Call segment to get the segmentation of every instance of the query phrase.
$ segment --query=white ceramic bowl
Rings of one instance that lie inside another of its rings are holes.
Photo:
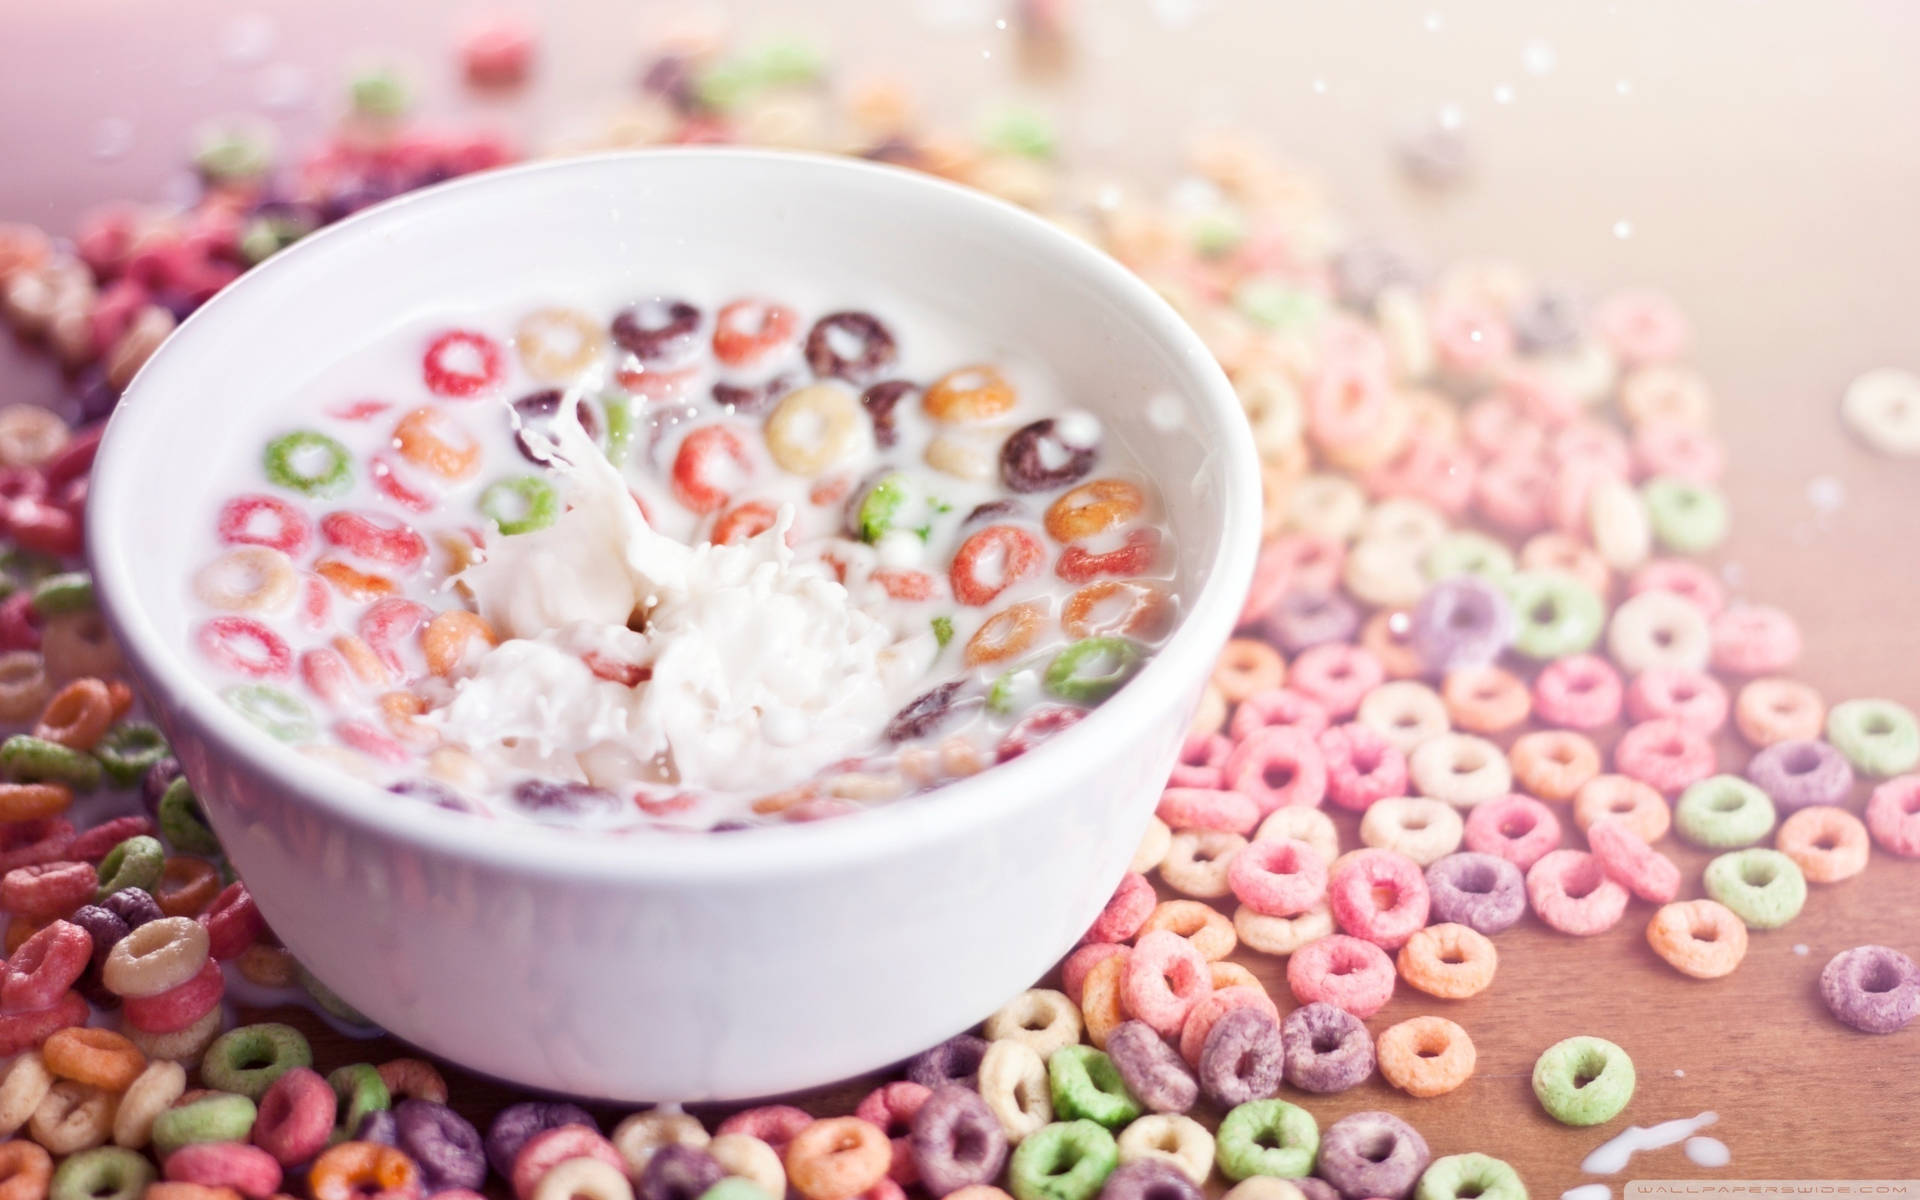
[[[1249,582],[1259,525],[1257,465],[1233,391],[1203,346],[1167,305],[1118,264],[1036,217],[978,194],[896,169],[822,157],[730,150],[672,150],[535,164],[437,187],[387,204],[304,241],[238,282],[187,321],[138,376],[109,425],[94,474],[88,530],[100,601],[231,858],[284,943],[341,996],[400,1037],[475,1070],[534,1087],[628,1101],[747,1098],[820,1084],[895,1061],[970,1026],[1041,975],[1089,925],[1124,870]],[[874,286],[1053,366],[1070,396],[1127,441],[1161,485],[1176,543],[1184,621],[1140,675],[1083,722],[1028,755],[930,795],[841,820],[722,836],[595,838],[519,823],[458,818],[394,798],[302,759],[227,709],[155,616],[156,596],[183,595],[206,532],[175,516],[223,485],[203,471],[228,415],[281,398],[395,322],[457,305],[526,304],[532,289],[631,281],[635,295],[716,262],[758,264],[762,277]]]

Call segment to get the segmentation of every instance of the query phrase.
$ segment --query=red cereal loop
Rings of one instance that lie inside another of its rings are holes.
[[[64,920],[54,920],[23,942],[4,966],[4,977],[0,981],[0,1013],[24,1013],[44,1009],[57,1002],[82,975],[91,959],[92,940],[86,929]]]
[[[1589,730],[1612,724],[1618,717],[1622,702],[1622,684],[1618,671],[1606,659],[1590,654],[1579,654],[1555,660],[1545,665],[1534,681],[1533,710],[1543,723],[1564,729]]]
[[[1660,719],[1635,724],[1624,733],[1614,747],[1614,763],[1620,773],[1644,783],[1671,798],[1693,783],[1712,775],[1718,767],[1713,747],[1704,737],[1674,720]]]
[[[215,960],[224,961],[236,958],[266,932],[266,924],[244,883],[237,881],[219,893],[207,910],[198,917],[199,922],[208,932],[210,956]]]
[[[1266,1013],[1277,1021],[1279,1017],[1276,1005],[1263,987],[1244,985],[1235,985],[1212,991],[1193,1005],[1179,1034],[1179,1052],[1190,1065],[1197,1066],[1208,1035],[1218,1021],[1228,1013],[1240,1008],[1253,1008]]]
[[[798,332],[799,316],[794,309],[769,300],[749,297],[732,301],[719,309],[715,317],[712,345],[714,357],[727,366],[747,366],[759,361],[775,350],[792,341]]]
[[[620,387],[649,401],[661,401],[671,399],[681,394],[698,376],[700,369],[698,364],[679,368],[667,369],[632,363],[616,369],[615,378]]]
[[[1539,530],[1546,518],[1548,501],[1553,483],[1553,476],[1538,458],[1509,452],[1484,464],[1475,481],[1474,508],[1487,522],[1508,534],[1525,535]]]
[[[1920,775],[1909,774],[1890,779],[1878,785],[1871,794],[1865,812],[1865,822],[1874,840],[1884,849],[1898,856],[1910,858],[1920,857]]]
[[[930,1088],[907,1079],[881,1085],[864,1097],[856,1107],[854,1116],[888,1133],[893,1149],[887,1177],[900,1187],[912,1187],[920,1182],[907,1134],[913,1119],[931,1092]]]
[[[1084,710],[1055,706],[1035,709],[1013,726],[1001,740],[996,748],[996,762],[1003,763],[1026,753],[1042,742],[1077,723],[1085,715]]]
[[[552,1167],[565,1160],[578,1157],[595,1158],[621,1171],[625,1170],[624,1161],[610,1142],[593,1130],[583,1125],[564,1125],[537,1133],[527,1140],[514,1158],[509,1181],[517,1200],[530,1200],[539,1181]],[[316,1194],[316,1200],[329,1199]]]
[[[365,422],[389,410],[393,406],[389,402],[372,398],[363,398],[339,402],[329,406],[323,411],[331,418],[354,423]]]
[[[104,421],[75,432],[73,436],[40,470],[48,492],[57,494],[68,484],[90,474],[105,427]]]
[[[1033,534],[1011,525],[993,525],[977,531],[964,541],[954,555],[949,572],[950,586],[957,601],[968,606],[982,606],[990,603],[1009,587],[1037,572],[1046,554],[1041,544]]]
[[[1083,937],[1082,943],[1124,942],[1131,939],[1145,922],[1156,904],[1157,898],[1151,883],[1141,873],[1129,872],[1121,881],[1110,900]]]
[[[813,1121],[813,1117],[803,1110],[791,1105],[766,1105],[741,1111],[723,1120],[715,1129],[715,1135],[740,1134],[757,1138],[765,1142],[783,1155],[788,1144],[795,1135]]]
[[[1677,895],[1681,882],[1680,869],[1667,857],[1654,849],[1621,818],[1608,816],[1593,821],[1586,829],[1589,847],[1608,877],[1641,899],[1662,904],[1672,901]]]
[[[85,1025],[92,1013],[86,1000],[76,992],[68,991],[41,1007],[0,1016],[0,1056],[14,1055],[38,1045],[60,1029]]]
[[[926,572],[910,569],[882,568],[872,572],[870,577],[892,599],[904,602],[924,602],[934,599],[937,593],[937,579]]]
[[[1634,431],[1632,447],[1634,466],[1639,477],[1668,476],[1702,484],[1714,484],[1724,475],[1726,456],[1720,440],[1709,431],[1673,419],[1656,419],[1641,423]]]
[[[376,455],[370,460],[369,475],[375,486],[383,495],[404,507],[415,512],[430,512],[437,506],[437,500],[431,493],[413,486],[403,479],[394,461],[385,455]]]
[[[1142,1020],[1164,1037],[1180,1033],[1194,1005],[1212,991],[1211,974],[1206,960],[1190,940],[1168,930],[1153,930],[1142,935],[1128,957],[1121,975],[1120,995],[1123,1009],[1131,1018]]]
[[[1253,580],[1238,623],[1243,627],[1254,624],[1266,617],[1288,592],[1297,589],[1324,593],[1337,585],[1344,562],[1345,546],[1336,540],[1309,534],[1288,534],[1265,544],[1257,561]]]
[[[31,589],[22,589],[0,602],[0,650],[38,650],[41,640],[39,624],[40,617],[34,608]]]
[[[5,519],[7,533],[19,548],[36,553],[59,557],[78,555],[84,548],[84,529],[76,514],[43,501],[22,499],[7,504]]]
[[[424,539],[404,521],[373,513],[338,511],[327,514],[320,520],[320,531],[327,542],[361,558],[404,570],[415,568],[425,559],[427,547]]]
[[[709,541],[718,545],[730,545],[740,543],[773,527],[777,514],[776,506],[770,501],[756,500],[743,503],[727,511],[717,518],[709,536]]]
[[[1082,945],[1069,954],[1061,963],[1062,990],[1077,1007],[1082,1004],[1083,986],[1087,976],[1098,964],[1116,955],[1123,956],[1130,952],[1127,946],[1114,942],[1089,942]]]
[[[1321,855],[1305,842],[1287,838],[1252,842],[1235,854],[1229,866],[1228,881],[1235,897],[1255,912],[1271,916],[1292,917],[1307,911],[1320,901],[1326,890],[1328,865]]]
[[[301,679],[309,691],[333,708],[344,708],[356,699],[356,689],[345,659],[335,650],[323,647],[304,651],[298,659],[298,668]]]
[[[1161,536],[1157,529],[1147,527],[1130,532],[1121,548],[1103,553],[1093,553],[1078,545],[1070,545],[1063,550],[1056,564],[1056,574],[1063,580],[1074,583],[1084,583],[1102,577],[1139,575],[1152,570],[1160,554]]]
[[[334,727],[335,736],[345,745],[370,757],[394,765],[403,765],[412,760],[412,753],[397,740],[375,725],[365,720],[354,719],[338,722]]]
[[[690,432],[679,445],[671,470],[671,488],[675,499],[690,511],[699,514],[715,512],[726,506],[730,494],[722,482],[722,467],[729,465],[742,476],[750,475],[754,467],[743,440],[730,428],[723,425],[708,425]]]
[[[71,856],[71,848],[75,841],[74,828],[66,819],[32,820],[0,824],[0,872],[24,865],[50,862]]]
[[[1322,755],[1327,777],[1327,797],[1338,807],[1362,813],[1377,800],[1405,795],[1408,782],[1408,766],[1404,753],[1391,744],[1382,733],[1370,726],[1356,722],[1328,728],[1315,739]]]
[[[1541,420],[1531,413],[1516,395],[1504,391],[1491,394],[1467,407],[1461,427],[1467,441],[1482,457],[1490,459],[1504,455],[1536,456],[1545,445],[1546,429]]]
[[[405,598],[393,597],[378,601],[369,607],[359,620],[358,633],[382,664],[397,675],[404,677],[408,672],[399,650],[400,642],[412,637],[425,626],[433,614],[423,605]]]
[[[123,1019],[134,1029],[151,1034],[163,1034],[181,1031],[198,1021],[219,1004],[224,991],[225,978],[218,962],[209,958],[194,977],[183,983],[154,995],[140,997],[130,996],[124,998]]]
[[[96,863],[121,842],[132,837],[152,834],[155,822],[143,815],[130,815],[109,820],[93,826],[73,839],[65,854],[72,859]]]
[[[486,335],[466,330],[454,330],[439,335],[429,344],[422,361],[425,383],[430,392],[443,397],[461,399],[474,397],[496,386],[504,376],[504,355],[498,343]]]
[[[1215,788],[1177,787],[1164,789],[1155,814],[1175,831],[1194,829],[1219,830],[1242,834],[1250,833],[1260,820],[1263,812],[1254,801],[1242,793]]]
[[[1302,729],[1271,726],[1256,730],[1239,742],[1224,767],[1226,786],[1250,798],[1262,816],[1284,806],[1318,807],[1325,794],[1327,779],[1325,764],[1314,734]]]
[[[311,524],[298,508],[283,499],[264,495],[241,495],[228,500],[221,508],[217,521],[217,536],[223,544],[265,546],[296,557],[304,553],[312,538]]]
[[[1415,438],[1409,441],[1394,459],[1365,473],[1361,483],[1374,498],[1406,497],[1424,501],[1451,518],[1459,519],[1471,504],[1478,463],[1464,447],[1436,444]]]
[[[1627,443],[1618,430],[1597,420],[1587,419],[1572,422],[1553,432],[1548,451],[1561,471],[1581,465],[1597,469],[1607,476],[1624,479],[1630,475],[1631,459]]]
[[[1578,936],[1592,936],[1610,929],[1623,915],[1629,898],[1626,888],[1608,876],[1595,855],[1575,850],[1553,850],[1541,858],[1527,871],[1526,882],[1529,899],[1537,917],[1557,931]]]
[[[284,639],[259,621],[242,616],[221,616],[205,622],[197,632],[196,641],[203,654],[221,668],[255,678],[281,678],[290,674],[293,654]]]
[[[304,580],[298,611],[303,625],[311,631],[318,632],[329,627],[332,604],[333,589],[325,578],[318,576],[309,576]]]
[[[87,862],[66,861],[16,867],[0,878],[0,906],[18,916],[35,921],[66,914],[91,901],[99,882],[93,866]]]

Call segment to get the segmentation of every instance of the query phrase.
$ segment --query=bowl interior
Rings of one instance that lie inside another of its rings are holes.
[[[113,419],[97,471],[89,537],[106,607],[150,685],[231,746],[310,778],[314,770],[229,712],[188,660],[191,566],[207,554],[212,497],[235,486],[205,465],[248,462],[260,426],[232,415],[288,402],[306,383],[398,326],[548,303],[621,302],[701,279],[750,288],[801,287],[804,300],[901,314],[904,328],[922,320],[965,332],[980,359],[1009,349],[1050,369],[1069,403],[1095,411],[1159,483],[1174,536],[1184,623],[1146,672],[1068,738],[1119,725],[1130,692],[1151,688],[1173,659],[1211,653],[1225,634],[1251,571],[1258,489],[1250,445],[1229,386],[1200,343],[1159,299],[1115,262],[1015,208],[898,170],[812,156],[695,149],[616,155],[523,167],[415,194],[312,237],[241,281],[189,320],[142,372]],[[332,802],[424,831],[526,843],[529,830],[480,831],[481,823],[404,810],[345,784],[324,789]],[[414,404],[425,393],[403,372],[392,400]]]

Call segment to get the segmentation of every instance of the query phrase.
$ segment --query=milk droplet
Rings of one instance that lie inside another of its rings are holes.
[[[1553,47],[1543,39],[1536,39],[1526,44],[1522,51],[1521,60],[1523,68],[1530,74],[1543,76],[1551,73],[1557,65],[1557,55]]]
[[[1633,224],[1628,219],[1622,218],[1615,221],[1611,228],[1614,236],[1618,239],[1625,240],[1631,237],[1634,231]]]
[[[1600,1183],[1577,1186],[1562,1193],[1561,1200],[1610,1200],[1612,1194],[1610,1186]]]
[[[1494,87],[1492,95],[1495,102],[1502,105],[1511,103],[1515,97],[1514,89],[1510,85],[1500,84]]]
[[[1709,1111],[1692,1118],[1669,1121],[1650,1127],[1631,1126],[1590,1153],[1581,1164],[1581,1169],[1590,1174],[1612,1174],[1624,1169],[1635,1153],[1663,1148],[1680,1142],[1717,1121],[1717,1113]]]
[[[1810,953],[1810,948],[1805,944],[1796,944],[1791,947],[1793,955],[1805,957]]]
[[[1674,1077],[1679,1078],[1683,1078],[1687,1075],[1684,1069],[1676,1068],[1673,1072]]]
[[[1430,33],[1440,32],[1444,25],[1442,14],[1436,11],[1429,11],[1423,19],[1423,28]]]
[[[1821,475],[1809,480],[1806,493],[1809,504],[1818,512],[1824,514],[1836,511],[1843,507],[1846,499],[1845,487],[1840,480],[1831,476]]]
[[[994,22],[994,27],[998,30],[1005,31],[1008,27],[1008,21],[1004,18],[996,18]]]
[[[1325,80],[1317,78],[1311,82],[1311,90],[1316,94],[1325,95],[1328,90],[1328,86]]]
[[[1708,1168],[1724,1168],[1731,1160],[1730,1150],[1723,1142],[1711,1137],[1698,1136],[1690,1138],[1684,1143],[1683,1150],[1688,1159],[1697,1166]]]
[[[1446,130],[1457,130],[1463,125],[1465,120],[1463,111],[1456,104],[1446,104],[1441,107],[1436,118],[1439,127]]]
[[[262,61],[271,50],[276,39],[276,30],[271,18],[262,13],[244,13],[233,18],[222,31],[220,38],[221,54],[227,61],[235,65],[251,65]]]
[[[134,127],[131,121],[123,117],[110,116],[97,121],[92,131],[91,154],[96,160],[109,161],[122,157],[132,148],[134,140]]]
[[[1614,90],[1617,95],[1622,97],[1626,97],[1631,95],[1633,91],[1633,85],[1630,80],[1623,78],[1616,81],[1614,85]]]

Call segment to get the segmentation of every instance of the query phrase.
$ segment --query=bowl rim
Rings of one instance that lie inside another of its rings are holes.
[[[334,245],[370,236],[421,208],[456,203],[469,192],[511,188],[530,176],[647,168],[662,161],[732,160],[779,172],[835,172],[882,193],[916,194],[958,221],[987,225],[1027,246],[1056,269],[1076,274],[1158,339],[1189,376],[1188,412],[1202,412],[1206,431],[1231,430],[1241,408],[1232,386],[1200,338],[1156,291],[1116,260],[1036,214],[969,188],[901,168],[821,153],[723,147],[630,150],[537,161],[463,177],[392,198],[310,235],[235,281],[189,317],[130,383],[99,444],[86,520],[87,551],[102,611],[139,674],[164,692],[160,710],[172,710],[222,753],[233,755],[283,793],[376,835],[446,855],[520,871],[609,880],[756,879],[811,876],[901,854],[993,825],[1075,776],[1074,759],[1150,728],[1183,661],[1212,653],[1230,633],[1243,603],[1259,541],[1259,479],[1251,437],[1229,437],[1211,449],[1221,478],[1222,537],[1177,627],[1138,675],[1085,719],[1026,754],[973,776],[842,819],[763,827],[722,836],[657,834],[601,836],[530,822],[465,817],[393,798],[380,786],[315,766],[220,702],[215,687],[188,668],[184,651],[161,636],[142,602],[127,547],[141,499],[130,483],[144,428],[167,415],[141,388],[166,371],[267,279],[324,259]]]

